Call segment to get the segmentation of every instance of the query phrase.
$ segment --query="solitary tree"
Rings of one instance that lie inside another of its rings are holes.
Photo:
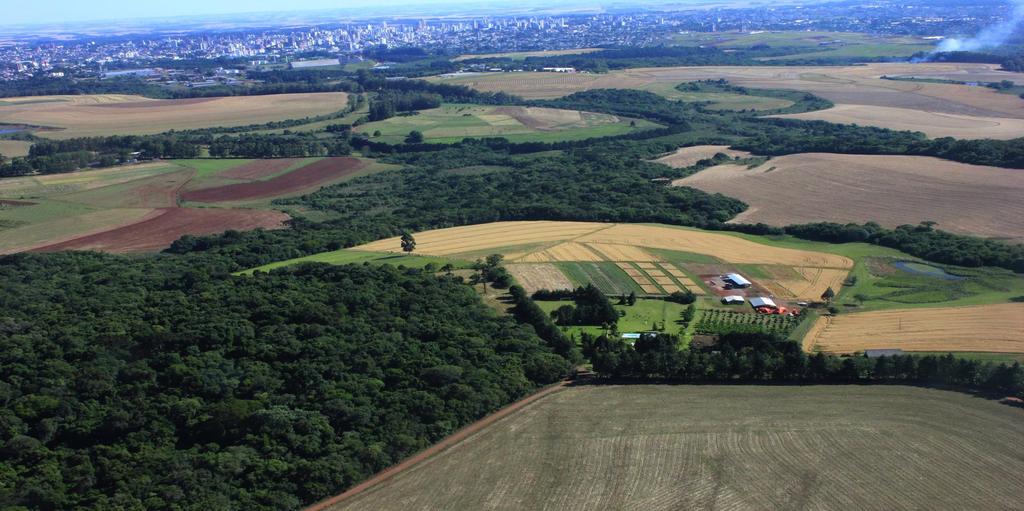
[[[405,140],[406,143],[413,144],[418,144],[424,142],[424,136],[422,132],[416,130],[412,130],[408,135]]]
[[[412,253],[416,247],[416,243],[415,239],[412,234],[407,232],[402,234],[401,239],[401,247],[404,252],[408,253]]]
[[[833,289],[830,287],[828,287],[825,292],[821,295],[821,299],[827,302],[831,302],[834,297],[835,297],[835,293]]]

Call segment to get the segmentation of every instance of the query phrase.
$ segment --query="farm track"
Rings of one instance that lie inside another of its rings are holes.
[[[562,381],[511,404],[463,428],[429,448],[381,472],[367,480],[353,487],[341,494],[308,507],[303,511],[327,511],[334,510],[348,500],[381,484],[405,471],[410,469],[436,455],[456,446],[460,443],[504,418],[549,395],[564,389],[570,382]]]

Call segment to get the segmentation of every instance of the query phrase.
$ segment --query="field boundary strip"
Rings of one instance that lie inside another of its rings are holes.
[[[384,470],[340,494],[306,507],[303,511],[327,511],[335,506],[388,480],[432,457],[454,447],[486,428],[517,411],[547,396],[565,389],[572,383],[567,380],[563,380],[504,407],[489,415],[475,422],[468,425],[423,451],[395,465]]]

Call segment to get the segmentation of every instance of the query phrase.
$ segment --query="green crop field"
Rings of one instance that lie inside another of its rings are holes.
[[[640,88],[663,96],[669,99],[690,102],[710,102],[709,108],[715,110],[773,110],[786,108],[795,104],[787,99],[753,95],[746,95],[724,92],[699,92],[681,91],[675,88],[678,84],[670,82],[652,82]]]
[[[954,392],[895,386],[810,386],[806,387],[595,385],[570,388],[546,397],[447,450],[334,507],[332,511],[439,510],[495,510],[620,509],[669,510],[680,509],[779,510],[802,509],[1018,509],[1020,488],[1024,485],[1024,410]]]
[[[637,130],[658,127],[653,123],[641,120],[635,120],[636,127],[630,127],[631,120],[611,115],[542,108],[506,107],[448,104],[439,108],[421,111],[418,115],[399,116],[359,126],[355,131],[369,135],[379,131],[380,135],[373,140],[391,143],[401,143],[411,131],[421,131],[428,143],[455,143],[467,137],[503,137],[515,142],[545,142],[564,141],[625,134]]]
[[[607,295],[619,295],[632,292],[639,294],[643,293],[642,289],[621,269],[613,263],[605,262],[596,263],[590,262],[559,262],[554,264],[577,286],[583,286],[591,282]]]
[[[433,264],[438,268],[449,263],[457,268],[468,267],[468,262],[421,255],[408,255],[380,252],[372,252],[344,249],[269,264],[241,272],[241,274],[250,274],[256,271],[268,271],[278,268],[297,264],[314,262],[338,265],[370,263],[377,264],[388,264],[396,266],[403,266],[413,268],[422,268],[429,264]]]

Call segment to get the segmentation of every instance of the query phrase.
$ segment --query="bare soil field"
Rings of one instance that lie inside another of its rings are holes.
[[[550,290],[573,289],[574,285],[565,275],[552,264],[534,264],[518,263],[505,266],[519,284],[530,294],[543,289]]]
[[[193,100],[158,100],[128,95],[114,95],[53,96],[26,98],[5,98],[0,105],[0,123],[21,124],[55,129],[36,132],[40,136],[57,139],[104,135],[153,134],[175,129],[241,126],[324,114],[342,110],[347,105],[347,95],[343,93],[307,93],[254,96],[243,96]]]
[[[259,228],[272,229],[281,228],[289,217],[282,212],[259,210],[204,208],[168,208],[160,210],[141,221],[118,228],[38,248],[36,251],[49,252],[67,250],[95,250],[116,253],[149,252],[162,250],[185,234],[198,235],[207,235],[220,233],[230,229],[239,230],[249,230]]]
[[[870,105],[842,104],[825,110],[795,114],[780,115],[775,117],[808,120],[821,120],[839,124],[849,124],[868,125],[896,130],[922,132],[932,138],[949,137],[964,139],[987,138],[1005,140],[1021,137],[1024,132],[1024,119],[1004,117],[972,116]]]
[[[324,159],[268,180],[227,185],[181,192],[182,200],[197,202],[234,202],[277,197],[312,189],[352,174],[364,168],[366,164],[356,158],[339,157]]]
[[[711,158],[720,153],[736,158],[737,157],[743,158],[751,156],[751,153],[744,151],[730,149],[729,146],[719,145],[700,145],[681,148],[674,152],[659,158],[653,161],[675,168],[686,168],[695,165],[698,161]]]
[[[995,65],[950,63],[877,63],[860,66],[730,67],[726,66],[629,69],[602,74],[571,73],[485,73],[460,76],[434,77],[434,81],[467,85],[484,91],[503,91],[529,98],[554,98],[580,91],[601,88],[629,88],[661,90],[660,83],[674,84],[705,79],[725,79],[736,85],[758,88],[778,88],[810,92],[830,100],[840,106],[849,105],[886,107],[882,109],[854,109],[860,124],[890,127],[891,107],[956,117],[930,116],[929,120],[916,123],[921,130],[933,122],[960,128],[970,123],[976,130],[958,132],[970,138],[1004,137],[1015,123],[1012,119],[1024,119],[1024,100],[983,87],[950,84],[884,80],[881,76],[902,76],[927,74],[956,76],[958,80],[975,80],[998,81],[1004,79],[1024,83],[1024,74],[999,71]]]
[[[218,174],[219,177],[232,179],[251,180],[256,180],[265,178],[284,171],[302,162],[304,158],[283,158],[279,159],[257,160],[229,169]]]
[[[821,317],[804,341],[804,350],[837,353],[851,353],[871,349],[901,349],[905,351],[946,352],[954,351],[1008,353],[1024,353],[1024,303],[999,304],[958,307],[886,310]]]
[[[1024,239],[1024,174],[1016,170],[965,164],[928,157],[905,156],[846,155],[819,153],[806,153],[776,157],[754,169],[739,165],[723,165],[704,170],[674,183],[716,193],[726,193],[749,204],[750,208],[735,218],[735,222],[786,225],[820,221],[859,222],[874,221],[889,227],[928,220],[938,222],[938,228],[954,232],[989,237]]]
[[[1018,509],[1020,488],[1024,483],[1024,410],[960,393],[898,386],[712,386],[598,385],[572,387],[550,394],[448,448],[327,509],[373,511],[434,510],[551,510],[574,509],[659,510],[924,509]]]

